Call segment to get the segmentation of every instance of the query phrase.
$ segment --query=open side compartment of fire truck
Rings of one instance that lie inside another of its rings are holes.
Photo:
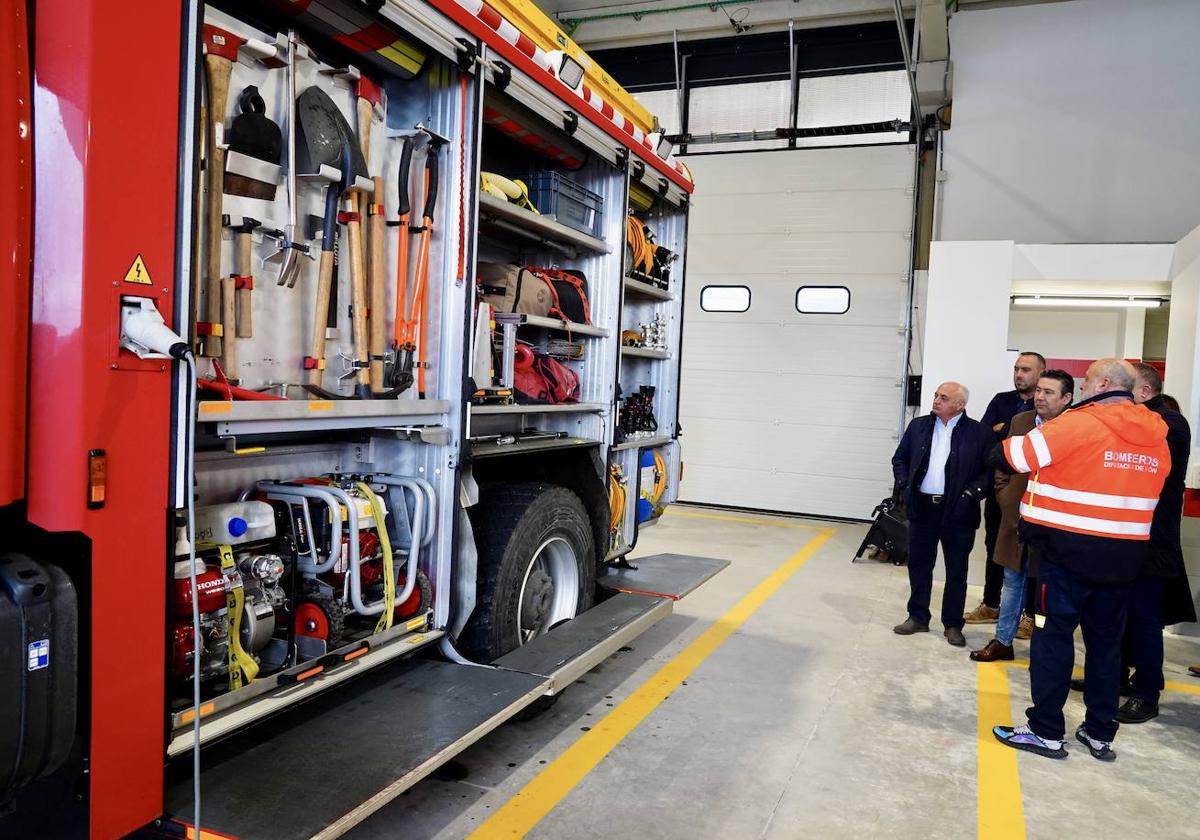
[[[690,175],[572,70],[568,53],[526,43],[491,6],[446,0],[384,3],[377,11],[341,0],[303,4],[190,3],[183,14],[180,108],[174,284],[161,261],[137,259],[103,296],[113,348],[105,371],[163,379],[161,418],[140,441],[167,473],[165,521],[143,510],[147,567],[136,567],[141,590],[165,592],[162,603],[142,603],[163,635],[147,642],[127,685],[95,647],[119,637],[100,601],[115,593],[80,548],[71,575],[89,631],[81,639],[82,727],[71,767],[93,794],[81,796],[94,837],[131,830],[162,814],[191,824],[197,748],[201,755],[202,826],[240,837],[335,837],[522,709],[544,702],[671,611],[671,604],[719,571],[724,562],[664,555],[613,568],[677,494],[682,472],[677,418],[684,254]],[[122,494],[134,459],[99,445],[88,449],[90,516],[135,509]],[[258,798],[281,759],[296,790],[324,792],[283,816]],[[165,696],[161,726],[140,716],[113,726],[111,715],[136,690]],[[121,742],[131,759],[164,793],[118,798]],[[65,293],[46,272],[38,294]],[[19,803],[8,825],[24,826],[30,811]],[[91,556],[115,552],[97,532]],[[131,418],[109,414],[102,423],[128,429]],[[524,305],[535,282],[549,300]],[[515,274],[518,289],[494,290]],[[30,408],[47,413],[44,394]]]

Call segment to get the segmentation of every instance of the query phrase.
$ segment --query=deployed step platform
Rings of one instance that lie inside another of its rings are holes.
[[[204,829],[243,840],[285,840],[339,837],[491,731],[545,697],[556,694],[671,614],[674,602],[694,590],[729,564],[725,561],[682,555],[659,555],[630,561],[632,567],[601,578],[600,585],[614,593],[600,604],[494,661],[490,667],[414,659],[373,671],[338,691],[318,698],[205,750],[201,785],[204,792]],[[191,810],[192,779],[181,772],[166,791],[166,812],[184,822]],[[304,808],[265,808],[261,791],[282,787],[285,794],[321,791],[319,796],[304,796]],[[621,588],[664,589],[663,594],[634,594]]]

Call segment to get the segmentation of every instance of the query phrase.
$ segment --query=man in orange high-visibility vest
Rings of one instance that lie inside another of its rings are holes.
[[[1039,557],[1039,579],[1030,666],[1032,705],[1027,711],[1028,725],[994,727],[994,736],[1006,745],[1054,758],[1066,758],[1064,709],[1074,662],[1074,631],[1082,625],[1086,653],[1084,701],[1088,712],[1074,735],[1098,760],[1115,760],[1112,744],[1118,725],[1121,642],[1132,583],[1139,575],[1149,544],[1153,514],[1171,465],[1164,420],[1132,399],[1135,375],[1132,365],[1120,359],[1101,359],[1089,366],[1081,391],[1081,403],[1026,435],[1010,437],[994,450],[991,458],[999,469],[1031,474],[1020,508],[1020,535]]]

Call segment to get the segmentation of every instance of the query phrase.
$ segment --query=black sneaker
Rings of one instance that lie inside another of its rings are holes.
[[[1100,761],[1111,762],[1116,760],[1116,754],[1112,749],[1112,743],[1093,739],[1086,733],[1085,724],[1080,724],[1076,731],[1075,736],[1077,740],[1088,748],[1092,756]]]
[[[1120,723],[1133,724],[1143,723],[1153,719],[1159,715],[1159,709],[1157,704],[1140,698],[1129,698],[1118,710],[1117,718]]]

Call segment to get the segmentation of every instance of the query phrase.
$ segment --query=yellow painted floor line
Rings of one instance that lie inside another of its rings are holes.
[[[1200,696],[1200,679],[1196,684],[1192,684],[1167,680],[1164,685],[1164,691],[1190,694]],[[1024,669],[1028,669],[1029,665],[1028,660],[1016,660],[1014,661],[1000,663],[1006,666]],[[1072,674],[1072,678],[1082,678],[1084,673],[1082,668],[1074,667]]]
[[[705,519],[745,524],[761,525],[784,528],[822,531],[831,530],[824,526],[785,521],[785,520],[727,514],[704,513],[680,510],[676,505],[668,508],[665,515],[671,517],[680,517],[698,519]]]
[[[1165,681],[1165,690],[1169,692],[1176,692],[1196,695],[1200,695],[1200,684],[1190,684],[1173,681]]]
[[[1024,840],[1026,835],[1017,759],[1017,751],[998,742],[992,732],[992,727],[999,725],[1012,726],[1011,701],[1007,669],[992,663],[978,663],[977,669],[977,840]]]
[[[827,542],[837,529],[825,529],[767,577],[683,650],[669,661],[543,770],[474,832],[470,836],[471,840],[522,838],[542,819],[703,662],[716,650]]]

